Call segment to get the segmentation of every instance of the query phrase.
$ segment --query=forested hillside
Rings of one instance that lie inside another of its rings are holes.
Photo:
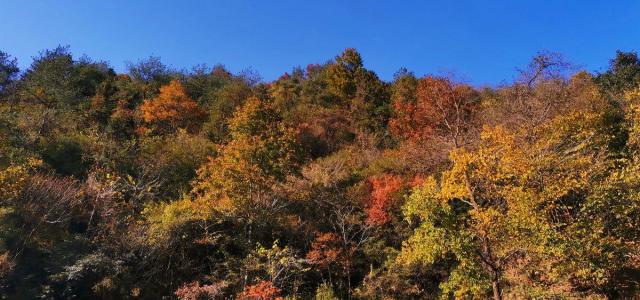
[[[220,65],[174,71],[155,57],[129,64],[127,73],[117,74],[107,62],[72,56],[67,47],[42,51],[24,71],[9,53],[0,52],[0,299],[601,299],[640,298],[640,60],[635,52],[614,52],[608,69],[597,72],[581,70],[555,53],[539,52],[513,79],[495,87],[476,87],[451,77],[417,74],[401,68],[390,82],[381,80],[355,49],[348,49],[328,62],[294,69],[267,83],[251,72],[232,73]]]

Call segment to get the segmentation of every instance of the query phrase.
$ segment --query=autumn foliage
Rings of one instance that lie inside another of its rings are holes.
[[[281,122],[279,114],[266,101],[256,98],[252,98],[247,100],[243,107],[239,108],[229,122],[231,135],[234,139],[221,149],[221,155],[211,159],[198,170],[198,179],[194,184],[194,191],[197,195],[199,201],[205,201],[224,211],[244,215],[254,209],[267,210],[274,209],[276,204],[273,189],[294,173],[298,162],[298,150],[295,143],[296,135],[294,131]]]
[[[248,286],[241,292],[237,299],[250,300],[280,300],[284,298],[277,296],[280,292],[279,288],[274,287],[272,283],[268,281],[261,281],[256,284]]]
[[[393,105],[396,114],[389,124],[393,133],[402,138],[414,141],[422,141],[437,136],[449,139],[456,145],[462,143],[464,135],[471,129],[476,106],[474,98],[478,94],[470,86],[453,82],[447,78],[427,76],[418,81],[414,98],[407,99],[403,98],[396,99]]]
[[[177,80],[173,80],[167,85],[161,87],[159,95],[156,97],[145,101],[140,107],[141,116],[143,121],[159,131],[174,131],[179,128],[184,128],[190,131],[194,130],[203,119],[205,115],[204,111],[187,94],[181,83]]]
[[[342,242],[337,234],[333,233],[319,233],[311,244],[311,249],[306,256],[310,263],[319,267],[320,268],[328,268],[332,266],[337,266],[342,268],[346,268],[348,259],[346,256],[349,255],[349,249],[344,249]]]
[[[210,299],[219,297],[223,295],[223,291],[227,286],[226,282],[222,282],[206,285],[202,285],[196,281],[197,282],[188,283],[176,290],[174,294],[181,300],[189,300]]]
[[[400,176],[385,174],[381,176],[369,178],[369,182],[372,190],[367,210],[367,222],[374,225],[382,225],[390,221],[390,210],[397,204],[399,197],[398,193],[403,187],[403,182]]]
[[[409,299],[635,299],[640,298],[640,58],[633,52],[618,52],[601,74],[572,68],[557,54],[541,51],[510,83],[480,88],[440,75],[417,76],[403,67],[388,81],[379,78],[356,49],[347,49],[328,62],[291,70],[270,82],[251,72],[234,73],[221,66],[198,66],[189,71],[173,70],[154,57],[129,65],[126,74],[119,74],[104,62],[75,58],[66,47],[43,51],[22,73],[15,59],[0,51],[0,176],[0,299],[15,299]]]

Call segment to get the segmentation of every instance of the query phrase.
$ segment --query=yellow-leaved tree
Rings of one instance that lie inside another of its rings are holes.
[[[220,155],[211,159],[198,170],[198,177],[194,186],[194,192],[196,196],[196,202],[206,207],[212,207],[216,209],[249,221],[258,217],[262,214],[273,212],[283,205],[281,199],[274,192],[285,179],[296,172],[299,165],[299,158],[295,132],[281,121],[279,114],[272,108],[270,103],[254,97],[247,100],[245,104],[236,111],[229,123],[231,135],[231,141],[220,149]]]
[[[404,207],[405,217],[417,226],[412,236],[405,242],[399,259],[400,263],[417,263],[430,265],[450,257],[456,261],[447,279],[440,287],[444,297],[492,297],[496,299],[536,296],[547,298],[607,293],[596,289],[589,291],[581,290],[575,284],[581,280],[595,286],[594,279],[579,274],[601,273],[599,280],[609,283],[613,280],[615,269],[625,265],[616,254],[625,252],[611,241],[617,239],[608,234],[586,236],[584,224],[590,224],[594,216],[589,214],[587,208],[611,202],[598,195],[608,182],[605,178],[616,165],[617,159],[611,156],[611,146],[619,137],[606,103],[602,102],[587,109],[559,116],[535,128],[533,137],[499,127],[484,128],[477,150],[454,149],[449,155],[453,165],[438,179],[432,177],[412,192]],[[596,263],[595,256],[597,252],[609,254],[609,258]],[[580,248],[576,241],[594,244],[594,249]],[[601,226],[606,227],[606,218],[600,210]]]

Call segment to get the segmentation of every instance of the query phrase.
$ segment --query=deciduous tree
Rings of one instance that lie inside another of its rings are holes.
[[[179,128],[183,128],[189,131],[193,131],[198,128],[205,115],[204,111],[186,93],[180,82],[173,80],[167,85],[160,87],[160,94],[155,98],[147,100],[140,106],[140,111],[144,122],[152,126],[152,128],[161,132],[174,132]]]

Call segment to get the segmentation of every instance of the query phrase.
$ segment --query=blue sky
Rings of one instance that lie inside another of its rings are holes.
[[[347,47],[354,47],[361,53],[367,67],[377,72],[382,79],[390,80],[397,69],[404,66],[418,75],[433,73],[454,73],[458,77],[476,85],[495,84],[514,78],[516,67],[523,67],[535,53],[541,50],[558,51],[572,62],[591,71],[602,71],[617,50],[640,50],[640,1],[355,1],[266,1],[233,0],[217,1],[144,1],[0,0],[0,49],[18,58],[21,68],[27,67],[40,50],[68,44],[75,55],[85,54],[94,59],[109,61],[117,71],[124,71],[126,61],[135,61],[152,55],[161,57],[165,64],[180,69],[203,63],[210,65],[222,63],[235,72],[248,68],[254,69],[266,80],[271,80],[296,66],[326,62]]]

